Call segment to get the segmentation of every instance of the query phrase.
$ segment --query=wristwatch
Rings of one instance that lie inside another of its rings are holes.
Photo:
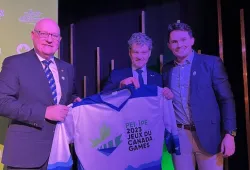
[[[236,130],[231,130],[233,131],[227,131],[226,134],[229,134],[234,137],[236,136]]]

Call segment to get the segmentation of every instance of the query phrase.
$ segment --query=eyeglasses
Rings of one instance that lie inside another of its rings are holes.
[[[60,34],[54,34],[46,32],[38,31],[39,30],[34,30],[34,32],[36,32],[39,36],[41,38],[48,38],[50,36],[53,38],[51,39],[58,40],[60,39]]]

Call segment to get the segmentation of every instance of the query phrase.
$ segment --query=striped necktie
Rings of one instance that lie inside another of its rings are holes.
[[[142,75],[143,70],[139,69],[136,70],[136,71],[138,74],[138,78],[140,86],[143,85],[144,85],[144,83]]]
[[[52,62],[51,60],[47,61],[48,60],[43,60],[42,62],[44,65],[45,66],[44,71],[46,76],[48,80],[49,86],[51,90],[54,103],[55,104],[57,104],[57,97],[56,86],[54,78],[52,73],[49,67],[49,66]]]

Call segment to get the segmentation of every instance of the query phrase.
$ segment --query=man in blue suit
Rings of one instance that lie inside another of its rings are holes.
[[[2,162],[6,165],[8,170],[17,169],[39,169],[43,170],[47,169],[47,163],[51,148],[56,122],[64,120],[68,112],[68,107],[66,106],[75,100],[81,100],[75,95],[74,82],[74,71],[73,66],[54,57],[55,52],[57,51],[61,40],[60,30],[56,22],[50,19],[43,19],[37,22],[31,34],[34,47],[31,51],[21,54],[8,57],[4,60],[0,74],[0,115],[11,119],[12,121],[8,129],[5,142]]]
[[[138,88],[143,84],[156,85],[160,87],[162,87],[163,86],[162,77],[159,73],[154,72],[147,68],[147,63],[149,58],[151,54],[152,46],[152,39],[145,34],[140,32],[136,33],[132,34],[132,35],[128,41],[129,50],[129,54],[131,61],[131,67],[129,68],[120,69],[114,70],[112,71],[109,78],[104,87],[104,91],[108,90],[113,90],[117,88],[121,87],[124,85],[132,84],[137,88]],[[167,166],[169,168],[173,169],[171,161],[170,155],[166,155],[166,153],[165,152],[162,159],[164,163],[167,161],[168,165],[164,164],[162,167]],[[168,99],[172,99],[173,98],[173,94],[169,88],[165,87],[164,90],[165,97]]]
[[[187,24],[181,23],[169,24],[168,31],[169,38],[168,43],[168,47],[177,58],[173,61],[164,65],[163,69],[164,79],[164,86],[170,87],[174,95],[173,103],[176,115],[177,125],[179,129],[180,146],[181,150],[181,155],[177,155],[173,154],[174,165],[176,170],[194,170],[197,162],[199,170],[223,170],[223,156],[226,157],[231,156],[235,151],[235,145],[234,138],[236,134],[236,117],[234,99],[231,90],[227,75],[220,57],[198,54],[192,49],[194,42],[191,28]]]
[[[160,74],[153,71],[147,68],[147,64],[148,60],[151,55],[152,45],[152,39],[145,34],[140,32],[136,33],[133,33],[129,40],[128,39],[129,50],[129,54],[131,61],[131,67],[129,68],[120,69],[114,70],[112,71],[108,80],[105,84],[103,90],[105,91],[109,90],[113,90],[120,87],[124,85],[133,84],[137,87],[139,87],[141,83],[142,84],[156,85],[160,87],[162,87],[163,86],[162,77]],[[173,95],[170,90],[166,88],[165,91],[166,97],[167,95],[169,99],[173,97]]]

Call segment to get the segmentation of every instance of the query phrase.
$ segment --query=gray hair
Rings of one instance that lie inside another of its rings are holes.
[[[140,32],[136,33],[133,33],[129,40],[128,41],[129,49],[131,49],[132,45],[135,44],[143,46],[144,45],[148,46],[151,51],[152,47],[152,39],[145,34]]]

